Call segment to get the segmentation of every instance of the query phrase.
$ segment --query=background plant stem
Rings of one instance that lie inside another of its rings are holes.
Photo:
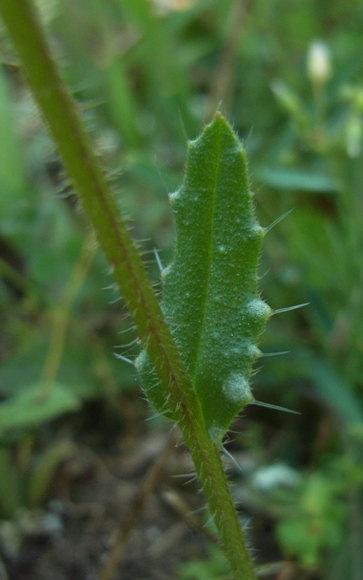
[[[51,323],[51,329],[49,346],[41,376],[41,380],[45,382],[47,393],[51,389],[58,372],[61,361],[67,334],[69,319],[71,312],[72,305],[79,290],[87,275],[91,263],[96,252],[95,240],[93,235],[89,235],[85,241],[79,257],[75,264],[67,285],[65,287],[63,295],[55,307]]]
[[[22,63],[28,81],[38,105],[44,116],[87,215],[95,229],[98,240],[106,256],[125,302],[135,322],[139,336],[144,343],[157,372],[161,383],[170,396],[170,405],[189,448],[218,530],[224,550],[229,561],[236,580],[251,580],[255,578],[252,564],[231,496],[218,449],[209,439],[204,423],[199,403],[168,327],[165,323],[160,307],[144,268],[138,251],[118,210],[117,206],[90,146],[88,138],[79,120],[75,104],[62,80],[55,63],[51,56],[34,8],[30,0],[0,0],[0,11]]]

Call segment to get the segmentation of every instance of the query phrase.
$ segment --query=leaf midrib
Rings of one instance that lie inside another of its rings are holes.
[[[195,350],[195,355],[191,374],[194,380],[198,365],[199,357],[203,341],[202,340],[204,332],[205,322],[207,309],[208,299],[210,292],[210,287],[211,269],[213,253],[213,246],[215,227],[214,228],[215,218],[216,202],[219,180],[221,153],[221,136],[222,132],[220,127],[218,127],[218,133],[219,137],[218,142],[217,166],[215,173],[214,185],[212,197],[212,209],[210,223],[211,222],[209,239],[210,239],[208,255],[208,265],[206,281],[205,285],[204,298],[202,301],[203,308],[201,310],[202,314],[200,326],[200,330],[198,334],[197,348]]]

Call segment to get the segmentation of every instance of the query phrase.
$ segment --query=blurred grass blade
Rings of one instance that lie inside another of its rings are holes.
[[[323,400],[325,405],[332,411],[339,421],[339,424],[347,430],[352,424],[363,423],[363,414],[359,399],[355,396],[352,387],[342,377],[338,375],[337,371],[326,362],[317,359],[312,355],[304,358],[304,366],[308,375],[312,380],[316,391],[319,397]]]

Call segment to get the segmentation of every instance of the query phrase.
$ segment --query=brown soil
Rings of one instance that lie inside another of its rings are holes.
[[[145,474],[149,473],[167,445],[169,434],[165,432],[157,435],[147,435],[144,440],[129,445],[129,450],[101,461],[97,455],[81,449],[79,455],[64,464],[56,475],[51,498],[45,510],[19,512],[13,521],[2,523],[1,553],[5,569],[0,579],[19,580],[95,580],[100,578],[118,530],[128,525],[131,530],[125,542],[124,552],[112,578],[126,580],[169,580],[177,577],[178,566],[183,562],[207,557],[207,540],[202,529],[203,523],[202,514],[191,518],[190,513],[204,505],[195,483],[185,485],[183,479],[174,476],[191,471],[190,459],[182,446],[170,452],[168,459],[159,468],[149,494],[142,486]],[[134,522],[130,524],[130,517],[136,514]]]

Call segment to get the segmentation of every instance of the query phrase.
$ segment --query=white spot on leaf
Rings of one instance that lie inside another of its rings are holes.
[[[240,403],[241,407],[253,402],[253,397],[250,388],[249,383],[242,374],[238,373],[232,373],[227,380],[223,385],[222,390],[227,400],[228,400],[234,403]]]

